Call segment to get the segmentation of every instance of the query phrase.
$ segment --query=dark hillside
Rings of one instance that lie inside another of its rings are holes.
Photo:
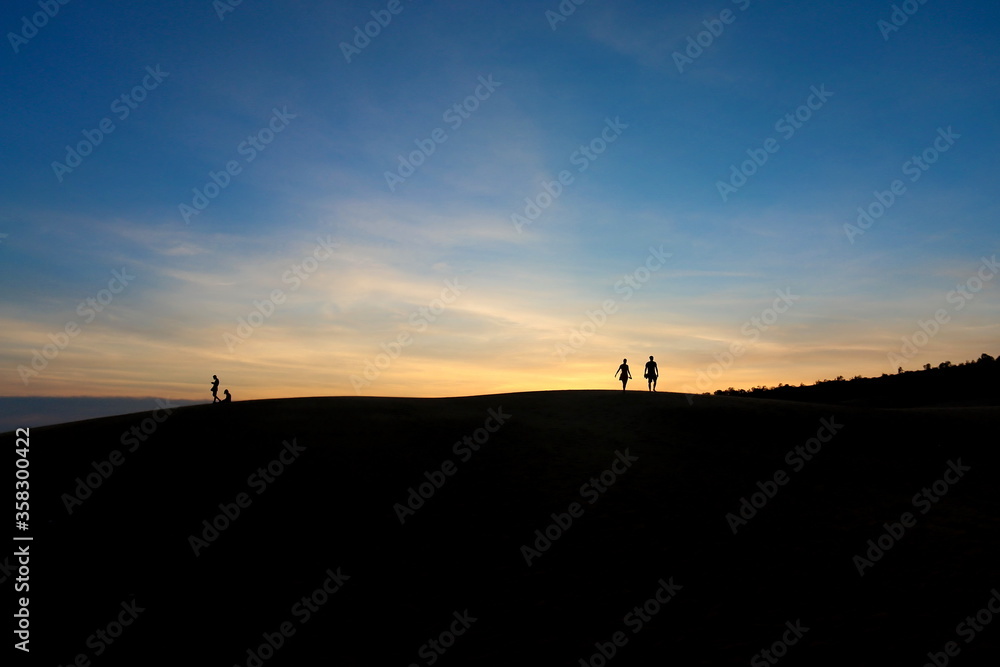
[[[997,442],[998,408],[882,409],[728,397],[696,397],[692,405],[680,394],[602,391],[560,391],[444,399],[302,398],[185,407],[159,418],[142,413],[31,430],[31,586],[32,652],[40,663],[69,665],[82,653],[95,665],[178,663],[233,665],[412,665],[603,664],[602,648],[616,665],[744,665],[777,642],[782,665],[919,665],[954,640],[965,665],[986,664],[1000,647],[1000,627],[985,627],[968,642],[955,626],[987,605],[1000,580],[1000,507]],[[913,519],[860,577],[856,560],[908,511]],[[101,484],[68,512],[65,501],[88,476]],[[124,614],[129,624],[110,645],[94,635]],[[426,499],[400,523],[398,508],[423,483]],[[744,523],[733,522],[744,497],[761,505]],[[133,601],[141,610],[133,620],[123,608]],[[527,565],[523,545],[538,549]],[[935,500],[913,498],[927,488]],[[550,532],[548,545],[534,531]]]
[[[979,360],[955,364],[945,360],[936,367],[926,363],[924,370],[884,374],[878,377],[857,376],[849,380],[839,377],[833,380],[822,380],[810,385],[795,386],[783,384],[773,387],[758,386],[748,390],[731,388],[715,391],[715,395],[744,396],[822,403],[862,405],[876,407],[979,406],[1000,406],[1000,361],[984,353]]]

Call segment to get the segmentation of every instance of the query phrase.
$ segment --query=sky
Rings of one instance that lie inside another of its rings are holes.
[[[685,3],[548,0],[463,3],[408,0],[353,2],[182,0],[173,3],[13,0],[2,9],[4,94],[0,229],[2,397],[164,397],[207,401],[213,373],[236,399],[338,395],[440,397],[534,390],[619,388],[614,373],[625,357],[640,391],[644,361],[654,355],[663,391],[699,392],[893,372],[999,354],[1000,304],[996,282],[1000,6],[986,0],[807,3],[748,0],[701,0]]]

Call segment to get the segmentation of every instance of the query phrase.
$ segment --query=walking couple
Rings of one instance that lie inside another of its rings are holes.
[[[648,383],[648,390],[655,392],[656,383],[658,378],[658,367],[651,354],[649,361],[645,364],[644,377]],[[627,363],[627,359],[623,359],[623,363],[619,367],[615,374],[617,376],[621,374],[619,378],[622,383],[624,392],[628,380],[632,378]]]

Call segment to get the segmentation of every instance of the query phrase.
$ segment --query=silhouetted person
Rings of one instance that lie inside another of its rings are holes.
[[[627,364],[627,359],[623,359],[623,363],[619,367],[615,374],[617,377],[620,372],[621,374],[620,379],[622,383],[624,392],[628,380],[632,377],[630,374],[629,368]]]
[[[218,395],[218,389],[220,382],[216,374],[212,376],[214,380],[211,385],[211,390],[213,397],[213,403],[220,402]]]
[[[227,388],[224,392],[225,398],[220,401],[220,403],[230,403],[232,402],[232,398],[230,393],[228,389]]]
[[[644,378],[646,378],[648,382],[648,389],[655,392],[656,383],[658,376],[658,367],[651,354],[648,361],[645,365]]]

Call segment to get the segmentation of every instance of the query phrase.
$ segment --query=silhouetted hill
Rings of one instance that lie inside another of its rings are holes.
[[[764,648],[782,656],[781,665],[919,665],[954,640],[963,665],[981,664],[1000,647],[997,628],[987,627],[967,643],[955,625],[985,607],[1000,582],[1000,497],[996,494],[998,408],[890,410],[726,397],[696,397],[692,405],[680,394],[608,391],[558,391],[443,399],[305,398],[184,407],[165,414],[140,413],[30,430],[32,655],[40,663],[70,665],[81,653],[94,664],[343,665],[598,665],[605,651],[613,665],[746,665]],[[855,557],[870,550],[869,540],[889,548],[860,573]],[[412,514],[399,512],[412,490],[429,496]],[[761,505],[742,524],[738,516],[743,498]],[[4,577],[16,577],[16,561],[6,560]]]
[[[857,377],[847,380],[842,377],[833,380],[817,381],[814,385],[802,386],[780,385],[776,387],[757,387],[747,390],[732,388],[716,391],[715,395],[758,397],[819,403],[851,404],[878,407],[971,406],[1000,406],[1000,362],[985,354],[978,361],[955,365],[944,361],[935,368],[929,364],[922,371],[904,371],[893,375],[885,374],[879,377]]]

